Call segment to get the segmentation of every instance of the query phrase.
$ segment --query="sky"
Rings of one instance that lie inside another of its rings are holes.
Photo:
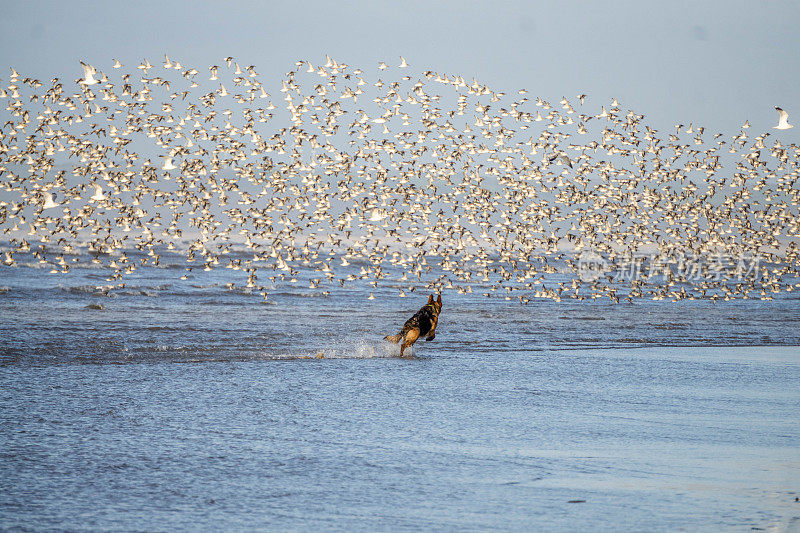
[[[498,91],[529,90],[531,95],[554,101],[584,93],[598,106],[617,98],[623,106],[646,116],[646,121],[657,129],[671,129],[676,123],[693,123],[714,132],[735,133],[747,119],[756,131],[770,131],[777,122],[776,104],[790,112],[790,122],[800,122],[800,2],[711,0],[655,2],[472,2],[468,1],[338,2],[146,2],[4,2],[0,31],[0,83],[7,83],[11,66],[24,76],[73,80],[81,76],[80,60],[109,71],[114,57],[131,69],[144,59],[161,62],[165,54],[203,72],[230,54],[243,65],[255,65],[263,83],[274,90],[299,58],[322,64],[327,54],[344,63],[372,72],[381,60],[395,66],[402,55],[418,74],[428,70],[474,78]],[[786,139],[795,143],[799,127]]]

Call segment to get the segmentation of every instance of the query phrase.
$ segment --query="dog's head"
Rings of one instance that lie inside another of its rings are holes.
[[[427,305],[432,306],[433,309],[436,315],[440,313],[442,305],[441,294],[437,295],[436,301],[434,298],[432,294],[431,294],[427,303]]]

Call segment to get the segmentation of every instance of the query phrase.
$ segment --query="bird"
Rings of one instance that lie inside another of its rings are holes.
[[[52,193],[48,191],[43,192],[44,200],[43,204],[42,209],[48,209],[60,206],[60,204],[54,201],[54,198]]]
[[[94,194],[92,195],[90,199],[94,201],[102,201],[107,199],[106,195],[104,194],[103,189],[100,185],[96,184],[93,185],[94,189]]]
[[[794,126],[788,123],[788,113],[780,107],[775,106],[775,110],[779,112],[779,121],[777,125],[773,127],[773,129],[784,130],[794,127]]]
[[[299,60],[277,81],[282,99],[273,101],[252,65],[244,70],[230,55],[209,69],[212,84],[198,76],[203,67],[182,66],[164,54],[164,68],[151,78],[147,59],[130,74],[117,59],[108,77],[85,63],[78,91],[54,77],[48,85],[12,70],[11,84],[0,90],[0,98],[10,98],[0,120],[0,169],[5,168],[0,230],[14,239],[2,263],[15,264],[14,253],[71,254],[86,238],[94,264],[103,264],[118,281],[143,264],[127,258],[134,250],[145,266],[168,260],[162,249],[202,271],[225,267],[247,276],[246,290],[265,297],[276,287],[364,284],[374,300],[378,288],[397,287],[399,298],[424,287],[485,295],[528,305],[541,298],[629,302],[642,297],[666,302],[687,299],[771,298],[776,292],[797,290],[798,225],[800,147],[754,132],[748,121],[735,134],[704,137],[706,128],[692,122],[662,134],[637,111],[623,111],[619,100],[589,110],[587,94],[579,93],[577,108],[563,96],[557,106],[520,88],[507,94],[478,79],[428,70],[416,78],[395,75],[383,61],[372,73],[331,58]],[[583,250],[598,252],[608,270],[586,280]],[[668,275],[643,272],[638,256],[649,249],[648,261],[669,264]],[[31,237],[49,245],[39,251],[30,245]],[[781,112],[778,129],[790,128],[785,112]],[[27,168],[24,181],[10,168]],[[763,264],[745,254],[760,253]],[[306,283],[301,272],[313,272]]]
[[[101,83],[93,77],[96,73],[96,69],[92,66],[81,61],[81,63],[83,70],[84,76],[80,83],[88,86],[93,85]]]

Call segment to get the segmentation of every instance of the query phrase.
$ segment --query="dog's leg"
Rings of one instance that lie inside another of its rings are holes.
[[[428,334],[427,335],[425,340],[428,341],[434,340],[436,331],[436,327],[438,323],[438,319],[437,321],[435,321],[432,328]]]
[[[413,328],[406,332],[406,333],[401,346],[401,357],[404,357],[404,352],[405,348],[414,344],[418,338],[420,334],[419,328]]]

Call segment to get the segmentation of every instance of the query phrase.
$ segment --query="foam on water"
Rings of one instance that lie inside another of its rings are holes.
[[[367,359],[400,357],[399,346],[383,341],[375,341],[374,339],[360,338],[355,339],[346,338],[339,340],[334,340],[312,354],[265,354],[264,358],[272,360],[319,359]],[[413,357],[413,350],[409,350],[405,357]]]
[[[330,346],[322,350],[317,354],[326,358],[333,359],[347,358],[360,359],[399,357],[399,347],[393,344],[383,341],[376,341],[374,339],[361,338],[357,339],[345,339],[334,343]]]

